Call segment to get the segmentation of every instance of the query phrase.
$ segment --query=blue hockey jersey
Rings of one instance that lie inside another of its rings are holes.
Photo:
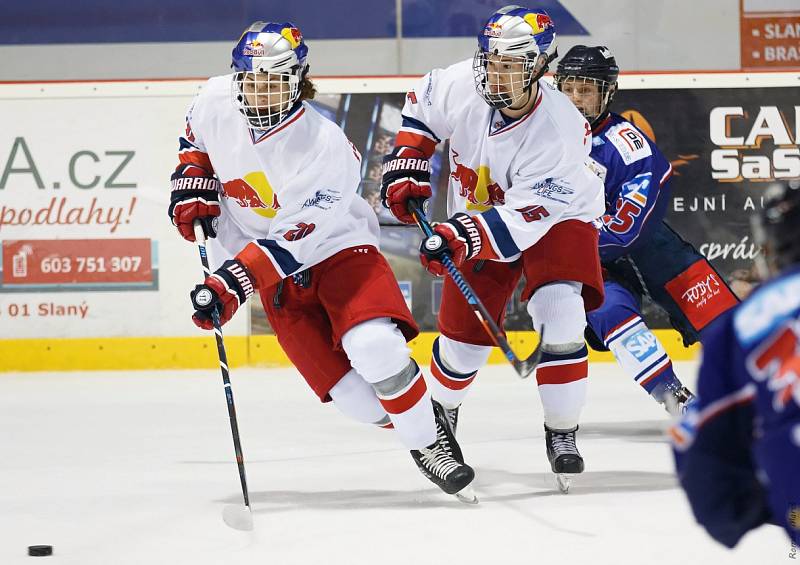
[[[620,115],[611,113],[603,122],[594,128],[590,165],[605,184],[606,209],[600,233],[599,251],[604,263],[629,253],[648,238],[648,234],[660,227],[665,215],[670,196],[669,180],[672,174],[672,166],[653,141]]]
[[[744,533],[769,519],[784,527],[795,543],[800,543],[800,266],[796,266],[759,288],[745,301],[713,322],[703,335],[703,357],[697,389],[697,399],[680,422],[671,429],[679,478],[686,491],[696,517],[716,539],[732,547]]]

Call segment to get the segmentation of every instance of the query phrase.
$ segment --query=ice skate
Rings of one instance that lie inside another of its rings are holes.
[[[449,424],[450,424],[451,431],[454,436],[456,435],[459,412],[460,405],[453,409],[443,408]]]
[[[453,458],[460,463],[464,463],[464,458],[459,445],[455,439],[456,429],[458,414],[458,408],[452,409],[444,408],[441,404],[433,399],[434,413],[437,425],[437,439]]]
[[[552,470],[555,474],[558,487],[565,495],[570,489],[572,475],[582,473],[584,469],[584,462],[577,448],[575,441],[575,436],[578,426],[571,430],[552,430],[545,425],[545,438],[547,454]]]
[[[677,383],[679,386],[664,386],[661,390],[655,391],[652,395],[665,409],[671,416],[680,416],[685,413],[689,404],[693,401],[695,397],[691,391],[686,387]]]
[[[412,457],[423,474],[447,494],[454,495],[459,501],[469,504],[477,504],[478,501],[470,485],[474,478],[474,470],[463,462],[463,457],[459,446],[450,430],[450,426],[443,407],[434,401],[434,414],[437,431],[437,438],[435,442],[426,448],[411,451]]]

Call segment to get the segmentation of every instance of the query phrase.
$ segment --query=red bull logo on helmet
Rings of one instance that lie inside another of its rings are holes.
[[[294,27],[286,27],[281,30],[281,36],[288,41],[292,48],[293,49],[297,48],[303,39],[300,30]]]
[[[249,173],[240,179],[234,179],[223,183],[223,196],[233,200],[240,206],[244,208],[250,208],[258,215],[269,218],[273,218],[281,207],[275,193],[263,172],[258,171]]]
[[[553,28],[554,23],[548,14],[532,12],[525,15],[524,20],[532,27],[534,34],[543,33],[546,29]]]
[[[248,56],[259,57],[264,56],[264,45],[258,39],[254,39],[246,44],[243,49],[243,55]]]
[[[502,25],[496,22],[490,22],[486,24],[483,32],[485,36],[492,37],[501,37],[502,31]]]
[[[481,165],[477,171],[457,161],[459,155],[456,151],[452,151],[452,159],[453,165],[450,178],[454,188],[458,188],[459,195],[467,200],[467,210],[485,211],[495,204],[504,204],[504,192],[500,185],[491,179],[490,170],[488,166]]]

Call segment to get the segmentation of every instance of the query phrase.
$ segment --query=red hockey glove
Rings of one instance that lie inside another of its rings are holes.
[[[205,279],[204,283],[195,287],[190,296],[195,312],[192,318],[195,325],[203,329],[209,330],[213,329],[213,314],[215,310],[219,317],[220,327],[229,321],[236,311],[255,291],[254,282],[247,270],[238,260],[228,260],[217,270]]]
[[[384,207],[389,208],[392,214],[400,221],[407,224],[414,224],[415,220],[408,209],[408,201],[415,198],[422,209],[426,200],[432,196],[430,181],[430,164],[428,159],[422,151],[414,147],[399,146],[392,153],[384,157],[382,169],[381,197]]]
[[[423,265],[429,272],[436,276],[442,276],[447,272],[442,262],[443,255],[448,254],[458,268],[467,260],[474,258],[482,250],[482,241],[481,232],[476,223],[469,215],[462,213],[457,213],[447,221],[435,226],[433,235],[423,240],[420,249],[420,258]]]
[[[193,222],[198,219],[207,238],[212,238],[216,236],[216,219],[220,214],[219,195],[220,183],[214,176],[203,168],[193,164],[181,164],[171,176],[172,191],[168,214],[183,238],[191,242],[195,241]]]

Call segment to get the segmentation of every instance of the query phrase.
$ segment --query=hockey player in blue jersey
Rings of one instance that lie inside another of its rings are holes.
[[[605,304],[588,314],[587,341],[595,350],[612,351],[621,368],[658,402],[666,406],[668,397],[674,399],[670,404],[681,411],[692,395],[675,374],[668,354],[641,317],[642,299],[647,297],[665,310],[687,346],[697,341],[701,330],[714,319],[739,302],[722,278],[696,249],[677,234],[664,220],[670,197],[671,164],[652,141],[623,117],[608,111],[616,90],[619,71],[615,59],[607,48],[578,45],[569,50],[559,63],[554,77],[557,88],[569,97],[591,124],[593,137],[590,165],[604,183],[606,208],[600,227],[599,249],[605,277]]]
[[[773,278],[756,289],[744,302],[715,321],[702,336],[703,356],[697,387],[697,397],[681,420],[671,430],[679,479],[687,495],[696,519],[715,540],[732,548],[746,532],[766,522],[778,524],[786,530],[795,546],[800,543],[800,364],[800,179],[768,187],[765,196],[764,210],[754,219],[754,238],[764,248],[760,269]]]

